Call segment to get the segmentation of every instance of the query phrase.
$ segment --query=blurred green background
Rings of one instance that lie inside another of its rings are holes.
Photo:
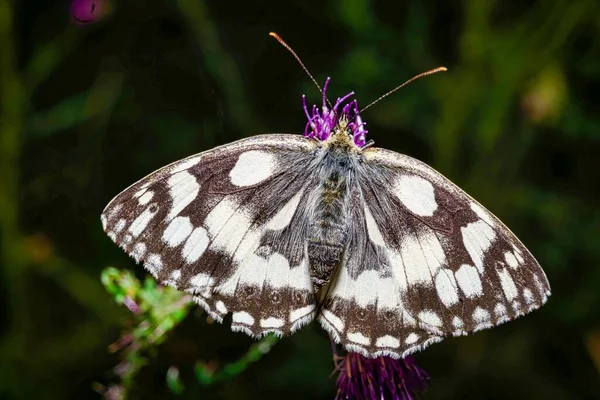
[[[113,369],[121,360],[120,352],[110,352],[107,347],[139,322],[103,288],[100,277],[107,265],[134,272],[141,280],[146,274],[104,235],[98,216],[107,202],[128,185],[167,163],[236,139],[267,132],[302,133],[305,123],[300,97],[304,92],[313,103],[320,95],[290,55],[267,34],[275,30],[297,51],[319,82],[331,75],[329,95],[334,98],[354,90],[362,106],[414,75],[442,64],[450,71],[415,82],[363,114],[376,145],[424,160],[458,184],[503,220],[518,235],[546,270],[553,292],[547,305],[522,319],[467,337],[448,339],[416,355],[417,361],[433,378],[424,399],[529,398],[560,399],[600,398],[600,29],[600,3],[594,0],[348,1],[278,1],[122,0],[86,1],[90,11],[74,10],[67,0],[0,0],[0,216],[2,255],[0,269],[0,399],[100,398],[97,391],[118,381]],[[242,357],[254,341],[224,325],[211,323],[194,307],[175,329],[146,353],[147,361],[130,385],[129,398],[176,398],[166,383],[167,370],[179,371],[184,388],[177,398],[218,399],[307,398],[332,399],[335,394],[331,349],[327,337],[315,323],[274,345],[271,351],[232,379],[206,387],[200,384],[193,369],[199,361],[214,368]]]

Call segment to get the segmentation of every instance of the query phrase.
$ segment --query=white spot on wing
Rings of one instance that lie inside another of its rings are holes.
[[[454,316],[453,320],[452,321],[453,326],[458,330],[460,330],[464,327],[464,323],[461,318],[457,317],[459,316]]]
[[[405,269],[401,254],[388,248],[386,251],[387,256],[391,266],[393,278],[395,283],[401,291],[405,291],[408,285],[407,280]]]
[[[498,318],[499,317],[506,315],[506,308],[502,303],[498,303],[495,305],[494,312]]]
[[[494,223],[492,217],[491,217],[489,212],[484,209],[479,205],[473,202],[471,202],[470,206],[472,210],[476,213],[479,218],[483,220],[490,225],[494,226]]]
[[[438,206],[436,202],[433,185],[428,181],[418,176],[412,175],[401,175],[395,185],[395,193],[407,209],[419,216],[432,216]]]
[[[149,223],[155,215],[159,208],[154,204],[155,210],[151,212],[151,208],[153,208],[153,205],[151,205],[145,209],[131,224],[128,229],[132,236],[135,237],[139,236],[146,228]]]
[[[520,251],[519,248],[513,245],[514,254],[516,257],[519,263],[523,263],[524,261],[524,259],[522,257],[521,249]]]
[[[534,274],[533,277],[536,287],[537,288],[540,295],[543,298],[550,294],[547,292],[542,282],[537,274]]]
[[[408,335],[405,340],[405,343],[409,345],[413,344],[417,342],[419,338],[419,335],[413,332]]]
[[[516,269],[519,265],[519,263],[517,259],[513,253],[511,252],[505,252],[504,255],[505,259],[507,264],[514,269]]]
[[[476,222],[470,223],[465,227],[461,227],[462,236],[465,247],[478,270],[483,274],[483,262],[485,253],[489,248],[496,237],[496,233],[485,221],[481,220]]]
[[[168,180],[169,191],[172,201],[172,207],[166,219],[169,220],[176,216],[196,198],[199,192],[200,186],[194,176],[186,171],[182,171],[172,175]]]
[[[181,275],[182,275],[181,270],[177,269],[178,270],[173,270],[170,276],[170,279],[175,282],[176,282],[180,279]]]
[[[521,307],[521,306],[520,302],[516,301],[515,301],[511,304],[513,308],[513,309],[518,315],[522,314]]]
[[[289,318],[290,322],[295,322],[295,321],[304,317],[308,315],[315,309],[315,305],[309,305],[304,307],[296,309],[290,312]]]
[[[513,280],[508,270],[505,268],[497,272],[500,279],[501,286],[507,300],[510,301],[517,297],[518,293],[517,289]]]
[[[458,295],[456,285],[452,271],[445,269],[440,269],[436,277],[435,282],[436,289],[439,297],[443,304],[447,307],[449,307],[458,302]]]
[[[148,203],[153,198],[154,194],[154,192],[152,191],[148,191],[146,192],[138,198],[138,200],[139,204],[144,205]]]
[[[162,270],[163,266],[161,257],[157,254],[149,254],[144,264],[147,269],[155,276]]]
[[[171,170],[171,174],[175,174],[182,171],[186,170],[196,165],[200,161],[201,157],[201,156],[198,155],[181,162]]]
[[[207,231],[202,227],[196,227],[191,233],[188,237],[182,251],[182,254],[185,259],[187,263],[192,263],[198,260],[202,255],[208,246],[209,242]]]
[[[480,307],[477,307],[474,311],[472,317],[474,321],[478,324],[482,324],[488,322],[490,317],[489,312],[484,309]]]
[[[168,246],[173,247],[177,246],[185,241],[189,237],[192,232],[193,228],[189,218],[181,216],[177,216],[171,221],[163,233],[162,239]]]
[[[462,291],[468,298],[472,298],[483,294],[482,284],[479,273],[475,267],[466,264],[462,264],[459,270],[455,272],[455,276]]]
[[[242,312],[237,312],[233,313],[232,317],[232,321],[235,323],[239,323],[247,325],[253,325],[254,323],[254,319],[248,312],[240,311]]]
[[[432,311],[431,311],[425,310],[427,311],[421,311],[418,315],[418,319],[422,322],[433,326],[440,327],[442,324],[442,322],[438,315]]]
[[[370,338],[366,337],[366,336],[359,332],[352,332],[347,334],[347,338],[352,342],[360,344],[366,346],[370,345],[371,341]]]
[[[118,204],[111,209],[107,211],[106,215],[108,220],[110,220],[117,216],[120,212],[123,206],[121,205],[123,204]]]
[[[322,315],[338,332],[342,332],[344,329],[344,324],[342,320],[337,316],[328,310],[322,310]]]
[[[301,190],[288,201],[283,208],[280,209],[275,216],[273,216],[266,226],[267,229],[276,230],[280,230],[285,228],[291,221],[295,213],[303,193],[303,190]]]
[[[119,220],[113,229],[114,232],[118,234],[119,233],[122,231],[126,224],[126,220],[124,219],[119,219]]]
[[[234,295],[236,289],[240,284],[262,287],[266,282],[272,289],[291,288],[312,290],[310,276],[307,272],[307,267],[303,267],[304,262],[299,266],[291,268],[287,259],[281,253],[273,253],[267,259],[252,253],[235,271],[229,279],[218,286],[217,291],[223,294]]]
[[[289,319],[292,324],[290,330],[293,332],[305,325],[309,323],[314,317],[313,309],[314,310],[316,305],[312,304],[295,310],[290,313]]]
[[[376,342],[376,346],[379,347],[394,348],[398,348],[400,345],[400,341],[396,338],[392,336],[388,335],[384,335],[386,336],[379,337]]]
[[[223,301],[220,300],[215,303],[215,308],[219,313],[223,314],[227,314],[228,310]]]
[[[445,254],[437,237],[431,232],[424,232],[417,236],[407,235],[401,243],[401,254],[407,278],[408,285],[412,285],[420,283],[432,283],[432,276],[435,276],[445,261]]]
[[[266,319],[261,319],[260,324],[261,328],[279,328],[285,325],[285,321],[283,319],[272,317],[270,317]]]
[[[205,289],[208,287],[212,287],[214,283],[214,278],[207,274],[201,273],[199,273],[190,279],[190,284],[192,287],[194,291],[199,291],[201,289]]]
[[[368,236],[371,241],[375,244],[384,247],[386,246],[385,242],[377,224],[372,215],[366,203],[364,203],[364,210],[367,230]]]
[[[265,273],[266,277],[265,282],[271,287],[277,289],[289,287],[301,289],[310,289],[310,276],[307,272],[308,270],[308,266],[303,267],[302,265],[292,268],[290,265],[288,260],[280,253],[272,253],[266,263],[266,269]]]
[[[232,183],[237,186],[249,186],[257,184],[270,177],[276,169],[276,163],[273,155],[267,152],[252,150],[241,154],[239,157],[237,162],[229,174]]]
[[[363,307],[377,303],[377,309],[396,309],[399,307],[400,297],[396,285],[391,277],[382,278],[377,270],[365,270],[355,279],[349,276],[347,268],[342,268],[332,293],[330,294],[349,300],[354,300],[358,306]]]
[[[523,291],[523,297],[524,297],[527,304],[532,304],[534,301],[533,295],[530,289],[526,288],[524,288]]]
[[[141,242],[135,244],[133,250],[131,254],[133,258],[137,261],[140,261],[144,255],[146,251],[146,247],[145,243]]]
[[[239,209],[239,205],[230,197],[225,197],[210,211],[205,220],[205,224],[211,237],[213,237],[212,246],[217,249],[224,250],[230,255],[234,255],[251,225],[251,221],[248,215],[243,210]],[[243,254],[241,258],[236,255],[234,259],[237,263],[247,255]]]

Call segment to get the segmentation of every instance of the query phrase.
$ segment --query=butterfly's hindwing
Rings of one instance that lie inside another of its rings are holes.
[[[349,218],[353,221],[348,246],[338,274],[333,280],[324,300],[323,310],[319,317],[321,324],[332,336],[336,342],[342,343],[346,349],[371,357],[380,355],[403,356],[409,353],[407,350],[441,340],[439,336],[420,328],[416,319],[405,307],[403,294],[406,290],[406,277],[399,258],[391,255],[389,248],[385,245],[382,232],[375,223],[374,218],[360,191],[356,190],[352,195],[352,210]]]
[[[403,357],[449,335],[463,335],[506,322],[541,306],[549,294],[549,287],[544,273],[533,257],[512,233],[494,216],[436,171],[412,158],[380,149],[370,149],[365,154],[365,161],[357,172],[358,188],[354,195],[350,228],[350,240],[338,276],[331,286],[319,319],[324,327],[349,350],[360,352],[368,356],[385,355]]]
[[[315,301],[305,251],[306,231],[308,216],[303,198],[309,177],[304,168],[311,161],[315,142],[297,135],[265,135],[243,140],[184,159],[159,170],[126,189],[108,204],[102,216],[103,228],[113,240],[154,275],[157,280],[193,294],[196,301],[219,322],[228,311],[233,313],[233,328],[256,336],[270,331],[281,334],[289,333],[312,319]]]

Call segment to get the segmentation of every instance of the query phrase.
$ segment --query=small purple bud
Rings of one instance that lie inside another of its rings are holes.
[[[132,313],[137,314],[141,313],[141,310],[137,303],[131,298],[128,295],[123,301],[123,303]]]
[[[95,22],[103,16],[104,12],[104,6],[102,3],[106,0],[72,0],[70,8],[70,12],[72,16],[75,21],[81,24],[86,24]]]
[[[114,373],[119,376],[122,377],[128,374],[131,370],[132,366],[131,362],[127,361],[122,361],[113,368]]]

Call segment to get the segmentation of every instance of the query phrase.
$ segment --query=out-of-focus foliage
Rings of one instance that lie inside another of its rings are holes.
[[[418,81],[371,108],[363,115],[375,144],[424,160],[461,186],[502,219],[524,241],[546,271],[554,293],[545,307],[519,320],[472,336],[446,340],[416,355],[417,362],[431,375],[430,399],[481,398],[600,398],[600,117],[600,4],[595,1],[368,1],[364,0],[216,2],[195,0],[147,1],[88,0],[89,12],[66,1],[0,0],[0,398],[84,398],[98,396],[92,389],[113,388],[114,397],[126,384],[130,398],[205,398],[214,399],[313,398],[332,399],[335,395],[332,356],[327,337],[314,323],[274,345],[272,337],[258,343],[210,320],[180,295],[146,280],[144,272],[103,234],[98,215],[113,195],[149,172],[179,158],[249,135],[270,132],[302,132],[305,123],[300,94],[317,103],[320,95],[295,62],[267,33],[276,30],[300,55],[320,83],[330,76],[332,98],[354,90],[362,106],[416,73],[444,64],[450,71]],[[104,290],[100,276],[108,265],[118,266],[104,273],[110,293]],[[128,382],[118,365],[135,372]],[[181,314],[169,312],[171,304],[181,304]],[[128,345],[118,340],[131,334]]]
[[[109,267],[102,272],[101,281],[117,303],[124,305],[135,315],[133,322],[119,339],[107,348],[111,353],[120,352],[122,360],[113,370],[119,381],[107,387],[96,383],[94,388],[108,398],[126,398],[136,385],[135,379],[141,368],[148,362],[148,358],[189,313],[192,298],[170,287],[158,285],[154,279],[147,277],[142,284],[130,271],[122,271]],[[215,370],[215,366],[197,360],[195,367],[197,381],[202,385],[209,385],[228,380],[241,373],[252,363],[260,359],[262,355],[268,353],[272,346],[277,341],[276,337],[268,336],[251,346],[248,352],[237,361],[226,365],[221,370]],[[166,371],[166,383],[171,392],[179,394],[184,390],[177,367],[173,366]]]

